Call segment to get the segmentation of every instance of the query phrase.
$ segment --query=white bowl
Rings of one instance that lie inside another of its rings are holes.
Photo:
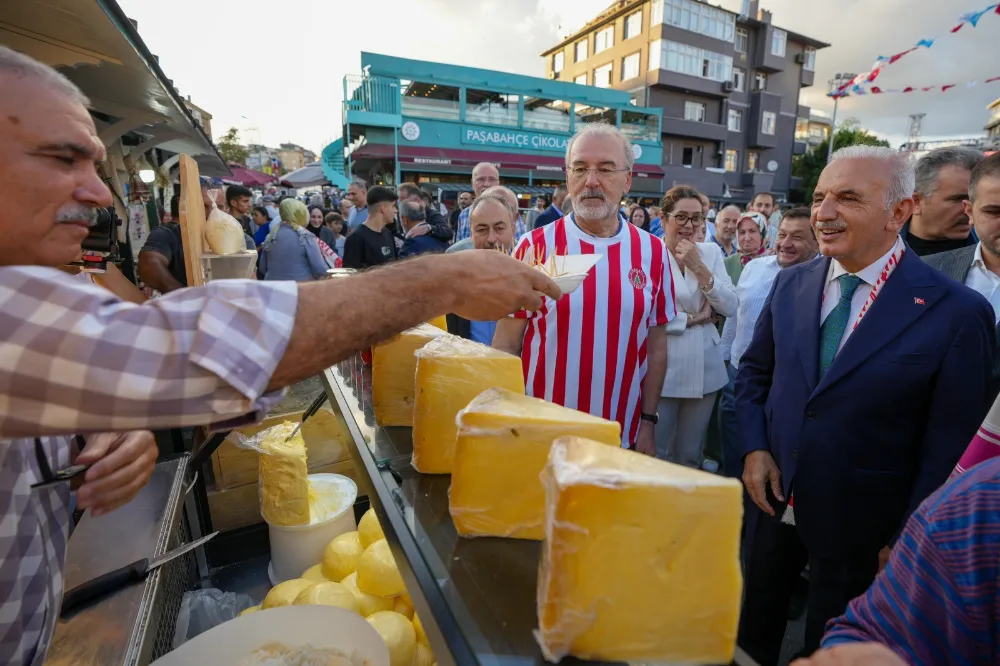
[[[249,657],[252,651],[268,643],[277,642],[291,646],[306,646],[335,649],[347,656],[358,655],[370,666],[390,666],[389,653],[386,644],[372,626],[358,614],[344,609],[328,606],[310,605],[306,606],[288,606],[263,610],[228,621],[192,639],[177,649],[155,661],[151,666],[234,665]]]

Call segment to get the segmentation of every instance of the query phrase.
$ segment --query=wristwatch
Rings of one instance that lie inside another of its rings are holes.
[[[640,419],[651,423],[655,425],[658,423],[658,414],[654,413],[651,414],[647,413],[640,413]]]

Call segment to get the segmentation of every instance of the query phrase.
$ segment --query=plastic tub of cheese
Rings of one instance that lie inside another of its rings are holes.
[[[352,611],[320,605],[271,608],[228,621],[196,637],[154,662],[151,666],[190,666],[196,664],[227,666],[260,666],[264,664],[322,663],[340,666],[391,666],[388,647],[370,623]]]
[[[336,474],[313,474],[308,477],[310,485],[310,523],[302,525],[286,526],[276,525],[263,516],[269,527],[271,560],[268,573],[273,584],[300,577],[303,572],[322,560],[324,549],[330,541],[341,534],[357,530],[353,508],[358,492],[356,484],[350,478]]]

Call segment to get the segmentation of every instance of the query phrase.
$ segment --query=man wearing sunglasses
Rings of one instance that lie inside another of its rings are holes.
[[[5,203],[0,211],[0,426],[0,520],[0,665],[41,666],[55,627],[62,593],[62,568],[69,523],[69,488],[65,483],[31,489],[71,461],[69,447],[35,447],[35,437],[213,424],[220,428],[262,417],[280,398],[283,387],[314,375],[351,354],[448,311],[475,320],[497,319],[522,307],[540,308],[543,296],[559,297],[559,288],[543,274],[497,252],[469,253],[415,259],[343,280],[308,283],[221,280],[207,286],[178,290],[147,304],[128,303],[98,285],[80,283],[50,267],[75,260],[97,209],[111,204],[111,196],[97,172],[106,154],[83,95],[68,79],[52,69],[0,45],[0,193]],[[133,436],[90,436],[76,463],[93,463],[78,494],[79,505],[104,512],[128,500],[149,477],[156,449]],[[385,284],[407,284],[412,290],[385,291]]]

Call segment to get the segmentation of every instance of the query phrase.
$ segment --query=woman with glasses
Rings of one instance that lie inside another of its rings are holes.
[[[699,243],[695,241],[698,230],[706,224],[699,193],[690,187],[674,187],[663,198],[664,243],[667,248],[673,279],[678,315],[667,325],[668,351],[667,369],[658,407],[659,424],[655,432],[657,457],[697,469],[701,466],[703,443],[714,405],[716,392],[728,383],[718,330],[713,324],[713,310],[726,317],[734,315],[738,304],[735,289],[726,271],[721,250],[715,243]]]

